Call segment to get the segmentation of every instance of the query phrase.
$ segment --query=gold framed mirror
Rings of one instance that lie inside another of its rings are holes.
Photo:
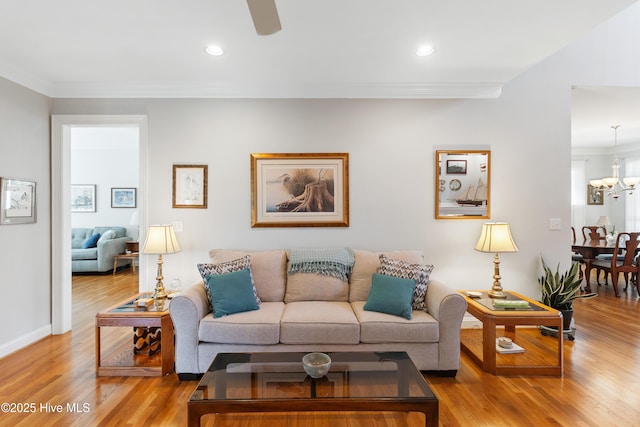
[[[437,150],[435,157],[435,211],[436,219],[490,219],[490,150]]]

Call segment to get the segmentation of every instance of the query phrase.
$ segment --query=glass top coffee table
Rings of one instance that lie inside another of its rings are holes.
[[[301,361],[305,353],[221,353],[217,355],[209,369],[204,375],[188,402],[188,426],[199,426],[201,417],[206,414],[256,412],[351,411],[365,411],[420,412],[425,414],[425,426],[438,426],[438,401],[420,372],[405,352],[327,352],[332,361],[329,373],[322,378],[314,379],[306,375]]]

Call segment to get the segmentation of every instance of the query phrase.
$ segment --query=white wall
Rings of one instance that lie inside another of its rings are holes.
[[[37,223],[32,224],[0,225],[0,290],[2,294],[0,301],[0,357],[49,334],[51,330],[50,244],[49,239],[51,228],[50,216],[49,117],[50,100],[44,96],[0,78],[0,177],[36,180]]]
[[[422,249],[427,255],[427,261],[435,264],[434,276],[448,281],[455,288],[488,288],[492,281],[493,255],[473,251],[483,220],[435,220],[434,147],[439,146],[491,147],[492,153],[492,218],[510,222],[520,253],[503,255],[502,275],[506,287],[536,296],[538,255],[543,252],[552,260],[568,260],[569,235],[548,231],[548,217],[559,217],[569,226],[569,125],[569,85],[553,85],[532,73],[509,85],[499,100],[139,100],[136,106],[116,100],[55,100],[55,114],[93,113],[93,109],[119,114],[125,107],[138,113],[147,112],[149,119],[148,203],[149,223],[184,222],[184,231],[178,235],[183,251],[165,258],[164,271],[166,278],[180,277],[184,284],[197,281],[196,263],[208,260],[207,250],[216,247],[262,249],[274,247],[344,245],[374,250],[389,249]],[[250,224],[250,156],[251,152],[348,152],[350,156],[350,228],[299,228],[251,229]],[[205,163],[209,165],[209,209],[171,209],[171,172],[173,163]],[[542,165],[554,172],[543,186],[530,178]],[[545,123],[542,127],[532,116]]]
[[[111,188],[139,188],[139,152],[138,129],[134,127],[73,127],[71,131],[71,183],[76,184],[87,184],[96,185],[96,212],[71,213],[71,227],[120,226],[129,228],[129,235],[137,238],[137,227],[130,225],[132,214],[138,208],[111,208]]]

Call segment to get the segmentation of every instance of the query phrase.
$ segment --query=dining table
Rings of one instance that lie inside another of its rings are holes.
[[[597,256],[604,254],[613,254],[615,250],[615,244],[609,244],[604,240],[591,240],[580,243],[572,243],[572,250],[574,253],[582,255],[585,265],[585,269],[584,273],[585,279],[585,286],[584,290],[587,292],[591,292],[590,281],[592,265]]]

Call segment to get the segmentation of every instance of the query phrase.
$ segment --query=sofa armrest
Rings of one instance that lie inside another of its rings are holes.
[[[169,307],[170,315],[173,322],[175,334],[175,359],[176,363],[175,367],[176,373],[198,373],[198,342],[199,344],[198,334],[199,324],[201,320],[209,311],[209,303],[202,282],[192,286],[175,296],[172,300]]]
[[[126,236],[125,237],[121,237],[103,241],[97,243],[97,258],[98,264],[97,271],[107,271],[113,269],[114,256],[125,252],[125,242],[133,238]]]
[[[460,330],[461,326],[467,306],[465,298],[457,292],[449,288],[443,283],[436,280],[431,280],[428,286],[427,293],[425,297],[428,312],[438,321],[439,327],[439,370],[458,370],[460,367]]]

